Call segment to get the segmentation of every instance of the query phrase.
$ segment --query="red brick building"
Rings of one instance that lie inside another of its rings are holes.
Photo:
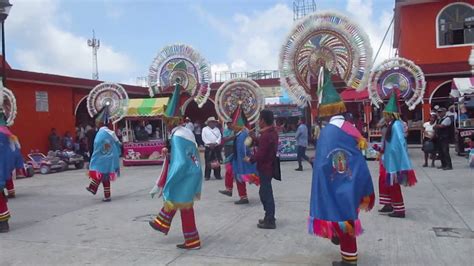
[[[25,154],[33,150],[38,149],[43,152],[47,151],[48,145],[48,138],[51,128],[56,128],[59,135],[63,135],[66,131],[75,132],[76,118],[88,117],[86,106],[86,97],[91,89],[98,85],[101,81],[47,74],[13,69],[7,66],[7,73],[6,87],[13,91],[17,101],[18,113],[13,126],[12,130],[20,139],[22,146],[22,150]],[[123,85],[131,97],[143,97],[148,95],[148,89],[136,86]]]
[[[472,76],[471,67],[468,62],[471,48],[474,44],[474,0],[395,0],[394,48],[398,49],[399,56],[413,61],[423,70],[427,83],[424,98],[424,103],[413,113],[406,112],[410,120],[417,113],[427,120],[432,106],[437,105],[448,107],[450,103],[449,94],[453,78]]]

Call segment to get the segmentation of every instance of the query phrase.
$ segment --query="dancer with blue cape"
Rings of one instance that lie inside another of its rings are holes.
[[[168,127],[174,126],[170,138],[170,147],[162,150],[166,157],[161,173],[150,193],[152,197],[157,194],[163,197],[164,205],[159,213],[154,220],[150,221],[149,224],[152,228],[167,235],[170,229],[172,221],[177,211],[180,209],[183,234],[186,241],[182,244],[178,244],[176,248],[185,249],[199,249],[201,245],[200,237],[195,224],[194,205],[194,201],[200,199],[203,178],[199,151],[193,132],[182,125],[180,116],[178,103],[180,92],[180,84],[177,82],[172,98],[170,99],[165,114]]]
[[[313,171],[310,208],[310,214],[308,226],[309,233],[325,238],[331,239],[332,243],[340,245],[342,262],[334,262],[333,265],[357,264],[357,250],[356,237],[363,232],[358,215],[360,209],[369,210],[374,206],[374,191],[370,173],[364,157],[361,152],[368,144],[358,131],[351,123],[346,122],[343,115],[346,111],[345,105],[335,89],[331,79],[330,71],[324,70],[324,82],[322,86],[322,95],[319,107],[319,115],[324,118],[329,119],[329,124],[321,130],[316,152]]]
[[[383,214],[387,214],[391,217],[398,218],[405,218],[405,207],[400,185],[407,186],[413,186],[417,183],[416,175],[411,164],[409,156],[402,122],[400,120],[400,109],[398,104],[399,90],[395,88],[392,93],[383,113],[387,126],[387,131],[385,135],[383,146],[380,151],[383,153],[380,168],[379,184],[380,202],[384,207],[378,211]]]
[[[225,190],[219,190],[220,193],[228,196],[232,196],[233,184],[234,179],[235,179],[240,199],[234,203],[238,205],[241,204],[249,204],[246,187],[246,182],[256,184],[258,187],[260,180],[257,173],[256,164],[247,162],[244,161],[244,157],[251,157],[251,149],[246,141],[249,136],[250,126],[242,108],[242,104],[240,102],[232,115],[232,122],[231,127],[235,134],[235,137],[226,138],[225,141],[233,141],[233,145],[232,154],[226,158]]]
[[[5,233],[9,231],[9,225],[10,213],[7,204],[7,198],[4,193],[4,189],[12,177],[12,172],[17,168],[23,168],[23,161],[21,157],[20,146],[17,137],[11,133],[7,126],[6,119],[2,106],[0,106],[0,233]]]
[[[115,181],[120,174],[120,159],[119,159],[121,148],[121,144],[118,138],[114,132],[108,128],[110,115],[109,110],[109,105],[106,104],[95,118],[96,125],[100,128],[95,137],[93,146],[94,148],[90,162],[88,174],[90,179],[90,185],[85,189],[94,195],[96,194],[99,186],[102,182],[104,189],[104,195],[103,202],[111,202],[111,181]]]

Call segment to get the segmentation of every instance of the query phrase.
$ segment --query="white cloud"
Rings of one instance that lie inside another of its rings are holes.
[[[278,66],[278,56],[280,48],[292,24],[292,11],[285,5],[281,4],[277,4],[266,11],[250,14],[235,14],[229,24],[220,20],[198,7],[195,7],[196,13],[212,27],[229,40],[230,44],[227,56],[228,58],[225,68],[233,72],[263,70],[275,70]]]
[[[367,34],[369,36],[373,51],[373,55],[374,59],[389,25],[392,19],[393,14],[391,9],[384,10],[377,16],[374,15],[373,0],[348,0],[346,7],[346,10],[350,15],[361,27]],[[391,36],[393,36],[393,24],[384,42],[377,58],[375,64],[379,63],[385,59],[389,58],[393,53],[392,49]]]
[[[284,40],[291,29],[293,24],[293,15],[292,11],[288,6],[281,4],[277,4],[272,7],[262,12],[249,14],[235,14],[230,21],[221,20],[199,7],[195,7],[196,13],[220,34],[229,40],[228,56],[228,62],[224,63],[229,70],[233,72],[263,70],[274,70],[278,68],[279,53]],[[348,0],[345,9],[339,12],[345,12],[365,30],[370,39],[374,57],[376,53],[392,18],[392,7],[379,13],[375,14],[372,0]],[[388,35],[383,45],[377,60],[379,62],[389,57],[391,50],[391,35],[394,27]]]
[[[216,72],[226,72],[230,70],[228,65],[224,63],[220,63],[218,64],[212,64],[211,67],[211,73],[212,75],[211,80],[214,81],[218,81],[222,79],[218,77],[216,79]]]
[[[75,76],[87,78],[91,78],[92,68],[92,52],[90,48],[87,44],[87,37],[76,35],[62,28],[63,22],[68,22],[68,18],[59,9],[59,1],[55,0],[27,1],[21,1],[17,0],[12,10],[8,19],[8,29],[9,39],[15,39],[21,46],[12,49],[12,54],[19,66],[14,66],[21,69],[33,71]],[[98,55],[99,74],[102,80],[104,75],[113,74],[121,74],[125,75],[131,71],[135,66],[130,57],[123,53],[115,51],[112,47],[102,40]]]

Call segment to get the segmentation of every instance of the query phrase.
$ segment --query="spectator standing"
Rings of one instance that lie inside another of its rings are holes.
[[[451,158],[449,152],[450,130],[452,129],[452,125],[453,121],[451,119],[447,114],[446,108],[439,108],[438,113],[439,119],[436,125],[434,126],[440,150],[439,151],[441,161],[442,165],[439,169],[448,170],[453,170],[452,165]]]
[[[297,154],[298,168],[294,169],[297,171],[303,171],[302,160],[303,159],[307,161],[311,166],[313,164],[312,163],[309,158],[305,153],[308,145],[308,129],[306,125],[305,126],[304,118],[300,118],[298,124],[299,124],[297,129],[295,139],[296,137],[297,150]]]
[[[220,144],[222,139],[221,131],[217,127],[217,120],[213,117],[209,117],[206,122],[207,126],[202,129],[202,139],[204,143],[205,149],[205,180],[209,180],[211,173],[211,163],[216,161],[222,164],[221,148]],[[217,179],[222,179],[220,172],[221,168],[219,164],[219,166],[214,168],[214,177]]]
[[[314,125],[312,135],[314,143],[315,149],[317,148],[317,144],[319,137],[321,129],[321,122],[320,120],[316,120]]]
[[[69,150],[69,151],[73,150],[74,146],[74,142],[72,137],[69,131],[66,131],[65,135],[64,135],[62,143],[63,149]]]
[[[149,123],[151,122],[147,121],[144,130],[145,128],[146,134],[147,132],[148,137],[152,137],[153,131],[153,126]]]
[[[429,121],[424,123],[423,126],[423,144],[422,149],[424,152],[424,156],[425,162],[423,166],[423,167],[427,167],[428,165],[428,157],[431,155],[432,162],[431,165],[433,168],[435,165],[435,161],[436,157],[435,146],[434,139],[435,141],[435,131],[434,127],[436,124],[437,117],[436,113],[431,113],[430,119]]]
[[[192,132],[194,132],[194,124],[192,123],[190,118],[188,117],[186,117],[185,120],[185,127],[191,131]]]
[[[96,134],[96,129],[95,125],[91,125],[93,126],[88,126],[88,131],[87,129],[86,134],[88,145],[87,144],[88,156],[89,160],[91,156],[94,149],[94,142]]]
[[[48,138],[49,142],[49,150],[56,151],[56,150],[60,150],[61,148],[60,138],[57,134],[57,132],[55,128],[53,128],[52,127],[51,132]]]
[[[198,145],[199,146],[203,146],[204,144],[202,140],[202,135],[201,137],[202,131],[202,129],[200,121],[196,121],[193,126],[194,128],[194,133],[196,141]]]
[[[276,229],[275,216],[275,205],[271,181],[274,176],[274,164],[276,160],[278,145],[278,134],[274,126],[274,116],[272,111],[264,109],[260,113],[259,123],[260,131],[260,137],[255,141],[257,146],[258,146],[253,156],[249,158],[245,158],[245,161],[255,162],[256,164],[260,179],[260,183],[259,194],[265,213],[264,219],[258,220],[258,228],[265,229]]]

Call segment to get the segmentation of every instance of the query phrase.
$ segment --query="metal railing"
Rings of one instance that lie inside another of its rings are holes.
[[[277,70],[258,70],[260,71],[250,72],[236,72],[224,71],[216,72],[214,75],[214,82],[224,82],[231,79],[238,78],[247,78],[255,80],[268,79],[280,78],[280,72]]]

